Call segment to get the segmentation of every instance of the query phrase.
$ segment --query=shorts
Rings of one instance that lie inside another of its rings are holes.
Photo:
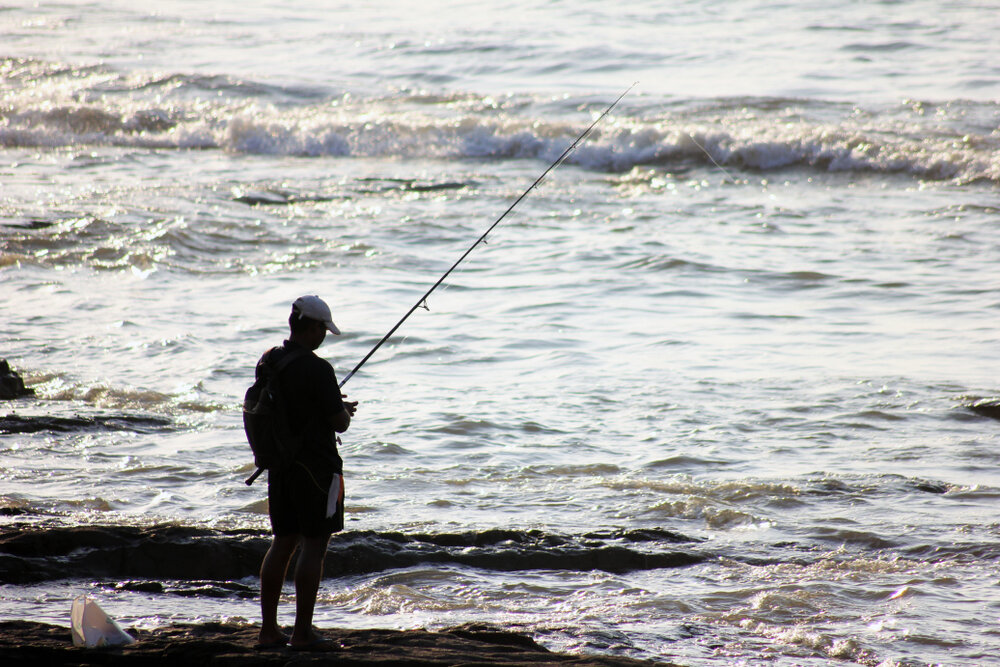
[[[287,470],[268,473],[268,503],[272,534],[276,536],[299,535],[309,538],[324,537],[342,530],[344,525],[344,494],[343,475],[334,473],[319,473],[306,469],[302,464],[296,464]]]

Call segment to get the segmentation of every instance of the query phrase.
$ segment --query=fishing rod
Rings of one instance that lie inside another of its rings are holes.
[[[340,387],[344,386],[347,382],[403,324],[418,308],[423,307],[427,309],[426,301],[433,291],[443,283],[448,277],[480,243],[484,243],[486,238],[509,213],[534,189],[540,184],[549,173],[563,163],[572,152],[587,138],[602,119],[609,114],[630,91],[639,83],[635,82],[630,86],[595,119],[586,130],[578,136],[574,142],[567,147],[557,159],[548,166],[545,170],[486,230],[458,259],[416,302],[403,316],[344,378],[340,383]]]
[[[427,308],[426,301],[430,294],[445,281],[448,277],[480,243],[484,243],[486,238],[509,213],[534,189],[540,184],[549,173],[563,163],[567,158],[591,133],[601,120],[611,112],[618,104],[639,82],[635,82],[630,86],[594,120],[558,158],[546,168],[544,172],[520,195],[458,259],[417,301],[406,313],[344,378],[339,385],[341,389],[375,353],[402,325],[421,306]],[[249,487],[263,471],[262,467],[257,469],[245,482]]]

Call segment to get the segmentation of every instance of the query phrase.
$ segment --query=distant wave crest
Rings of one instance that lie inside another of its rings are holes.
[[[549,100],[508,100],[505,104],[468,95],[430,97],[405,93],[365,99],[334,91],[302,90],[230,80],[224,77],[114,75],[96,68],[78,72],[33,62],[13,69],[8,62],[7,88],[0,103],[0,146],[8,148],[120,147],[217,150],[245,154],[304,156],[499,160],[522,159],[554,160],[585,126],[597,108],[596,103],[555,105]],[[958,101],[944,105],[945,112],[933,114],[913,105],[867,112],[817,100],[712,100],[684,105],[643,100],[641,107],[621,107],[568,161],[586,169],[622,173],[642,165],[671,170],[703,165],[763,172],[793,169],[911,175],[920,179],[1000,182],[1000,140],[995,131],[1000,105]]]

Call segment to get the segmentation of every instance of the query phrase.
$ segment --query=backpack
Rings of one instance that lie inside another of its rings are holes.
[[[254,461],[258,469],[280,470],[293,463],[301,443],[291,432],[288,422],[287,411],[278,380],[280,373],[293,361],[307,354],[307,350],[297,349],[288,352],[275,364],[270,360],[276,348],[271,348],[257,363],[255,382],[246,391],[243,409],[244,429],[254,456]],[[255,475],[247,483],[252,483]]]

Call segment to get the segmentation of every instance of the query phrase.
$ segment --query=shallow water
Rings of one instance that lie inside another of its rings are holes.
[[[318,625],[418,627],[485,621],[522,629],[552,648],[668,659],[687,664],[987,664],[998,649],[998,428],[966,406],[997,391],[997,185],[1000,181],[997,28],[986,5],[971,3],[740,3],[718,6],[494,3],[470,12],[442,2],[418,14],[392,2],[360,7],[171,2],[149,12],[114,2],[0,10],[6,52],[0,60],[0,268],[3,351],[39,396],[5,405],[37,431],[6,421],[0,447],[0,493],[7,525],[185,526],[214,531],[201,538],[225,553],[267,526],[264,486],[241,484],[252,468],[240,425],[239,404],[260,353],[283,338],[289,301],[306,292],[326,297],[344,334],[320,348],[342,376],[631,81],[640,82],[567,162],[545,179],[344,389],[362,404],[342,449],[347,466],[348,532],[335,539],[317,611]],[[257,618],[252,571],[231,576],[81,576],[81,569],[17,584],[10,568],[2,589],[7,615],[67,624],[71,597],[89,590],[119,619],[148,627],[179,619]],[[194,559],[183,539],[164,543]]]

